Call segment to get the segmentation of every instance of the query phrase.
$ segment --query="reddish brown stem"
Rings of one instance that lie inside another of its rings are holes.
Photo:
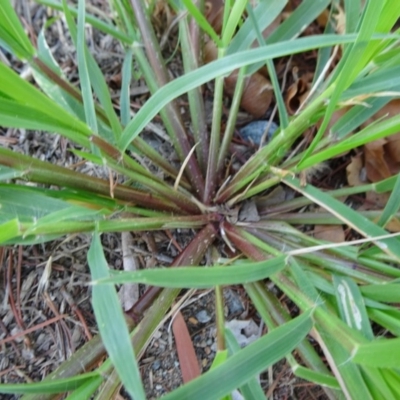
[[[149,17],[146,13],[147,8],[143,0],[131,0],[132,7],[134,11],[137,23],[140,30],[147,57],[153,71],[157,87],[161,87],[168,83],[168,74],[163,61],[159,44],[154,31]],[[168,125],[171,129],[170,135],[174,142],[175,148],[182,162],[187,158],[192,148],[177,105],[174,101],[166,105],[163,117],[167,119]],[[203,198],[204,190],[204,179],[195,155],[191,155],[187,164],[187,175],[199,198]],[[154,82],[148,82],[148,84],[154,87]]]
[[[0,164],[25,172],[24,177],[30,181],[63,187],[67,187],[95,193],[110,197],[110,190],[108,181],[93,177],[59,166],[51,164],[20,154],[15,153],[7,149],[0,148]],[[123,185],[117,184],[114,188],[114,198],[118,200],[135,204],[151,209],[166,211],[173,211],[182,213],[182,210],[169,201],[152,194],[143,192]]]
[[[266,259],[267,255],[256,247],[243,238],[239,231],[236,227],[225,221],[222,224],[222,228],[223,228],[228,238],[235,246],[237,248],[241,251],[248,257],[256,261],[262,261]]]
[[[216,236],[217,230],[214,224],[210,223],[203,228],[192,240],[182,253],[177,256],[171,265],[172,266],[190,266],[199,264],[209,246],[212,244]],[[135,303],[131,309],[126,312],[128,315],[136,321],[140,320],[145,310],[149,308],[153,302],[155,298],[159,295],[163,288],[151,286],[147,290],[142,297]]]

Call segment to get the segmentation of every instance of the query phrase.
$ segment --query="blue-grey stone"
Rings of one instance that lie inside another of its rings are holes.
[[[250,123],[239,129],[239,133],[244,140],[253,142],[254,144],[259,145],[261,141],[263,135],[268,125],[269,126],[268,133],[266,139],[266,144],[270,140],[277,129],[279,128],[277,124],[273,122],[269,123],[269,121],[263,120],[258,120]]]
[[[211,316],[208,314],[206,310],[200,310],[196,315],[197,320],[201,323],[206,323],[210,321],[211,320]]]

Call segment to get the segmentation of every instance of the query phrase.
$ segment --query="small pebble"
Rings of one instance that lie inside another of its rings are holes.
[[[244,140],[253,142],[255,145],[259,145],[261,141],[263,135],[268,125],[269,127],[268,133],[266,139],[266,144],[270,140],[277,129],[279,128],[277,124],[273,122],[269,125],[269,121],[262,120],[258,120],[250,123],[239,129],[240,134]]]
[[[197,320],[201,323],[206,323],[210,321],[211,320],[211,316],[208,314],[206,310],[202,310],[196,314],[196,316]]]
[[[153,361],[152,368],[155,372],[156,371],[161,367],[161,363],[160,360],[156,360],[154,363]]]
[[[230,289],[224,291],[226,304],[229,310],[229,315],[235,314],[234,315],[242,313],[245,309],[242,302],[241,298],[237,295],[238,294]]]

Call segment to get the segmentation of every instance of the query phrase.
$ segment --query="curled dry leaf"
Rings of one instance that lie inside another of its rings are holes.
[[[365,162],[365,166],[367,174],[368,179],[372,182],[377,182],[387,178],[391,176],[391,172],[387,163],[386,164],[384,147],[388,140],[382,138],[375,141],[369,143],[364,146]]]
[[[179,361],[182,375],[182,379],[185,384],[199,376],[201,372],[190,335],[187,326],[183,317],[180,310],[176,315],[173,321],[172,326],[173,331],[175,339],[178,356]]]
[[[392,170],[395,165],[390,165],[391,164],[395,164],[400,163],[400,131],[399,133],[386,137],[387,143],[385,146],[385,152],[387,156],[390,161],[389,166]]]
[[[389,198],[390,194],[391,193],[385,192],[387,193],[377,193],[373,191],[368,191],[370,192],[366,192],[366,194],[365,201],[363,205],[360,209],[367,210],[380,210],[384,208]]]
[[[265,66],[256,73],[251,76],[246,78],[246,80],[241,102],[241,107],[256,118],[264,116],[272,100],[272,86],[268,78],[268,73]],[[205,5],[205,15],[208,21],[216,33],[220,34],[222,29],[223,19],[223,10],[224,4],[223,0],[208,0]],[[217,48],[211,40],[206,43],[204,51],[204,59],[207,64],[217,58]],[[238,75],[238,71],[236,70],[225,79],[225,90],[229,96],[233,96],[235,89]],[[266,38],[278,27],[282,19],[280,14],[262,33],[263,37]],[[256,39],[251,47],[255,48],[259,45]]]
[[[315,225],[314,230],[314,237],[317,239],[326,241],[334,243],[340,243],[345,241],[345,234],[342,226],[340,225]]]
[[[246,78],[246,79],[241,101],[241,107],[252,115],[257,118],[261,118],[268,109],[272,99],[272,86],[269,80],[259,73],[256,73]],[[226,78],[224,83],[225,89],[228,95],[232,96],[235,90],[238,75],[238,71],[235,70]],[[206,43],[204,51],[204,57],[206,63],[213,61],[217,58],[217,47],[211,40]]]
[[[345,34],[346,32],[346,15],[343,8],[341,6],[337,5],[336,13],[333,16],[334,20],[335,18],[336,24],[335,31],[339,34]]]
[[[400,132],[383,139],[379,139],[364,146],[365,160],[365,165],[367,172],[368,179],[373,182],[376,182],[396,174],[400,171]],[[385,106],[363,125],[364,127],[379,119],[393,117],[399,113],[400,109],[400,100],[397,99],[392,101]]]
[[[216,33],[220,34],[222,29],[223,19],[223,12],[224,4],[223,0],[210,0],[205,2],[205,16],[210,25],[212,26]]]
[[[298,77],[298,68],[294,67],[292,72],[295,79],[294,83],[288,88],[285,98],[285,102],[288,112],[293,115],[299,108],[302,103],[304,102],[308,95],[311,87],[312,79],[312,74],[308,73],[301,77]]]
[[[361,155],[358,155],[354,157],[351,157],[351,161],[346,168],[347,178],[348,184],[351,186],[358,186],[362,185],[366,183],[363,179],[363,172],[364,170],[363,165],[363,161]]]
[[[394,217],[386,224],[385,229],[391,232],[400,232],[400,221],[398,218]]]

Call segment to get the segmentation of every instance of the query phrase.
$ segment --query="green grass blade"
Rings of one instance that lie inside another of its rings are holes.
[[[292,40],[302,32],[328,7],[332,0],[320,0],[316,2],[315,0],[303,0],[295,10],[291,12],[288,18],[284,20],[272,34],[267,38],[266,42],[269,44],[281,42],[287,40]],[[262,65],[261,63],[249,67],[249,73],[255,73]]]
[[[71,204],[60,199],[56,199],[49,196],[43,192],[34,188],[27,186],[20,186],[9,184],[0,184],[0,222],[3,223],[15,218],[17,218],[22,222],[29,222],[36,221],[54,212],[58,212],[61,210],[66,210],[70,208]],[[75,209],[81,209],[77,205]]]
[[[383,327],[393,334],[393,335],[400,336],[400,311],[396,309],[389,310],[385,310],[373,308],[368,308],[369,318]]]
[[[324,374],[320,372],[317,372],[299,365],[295,366],[297,367],[292,368],[294,375],[298,377],[314,383],[321,386],[329,387],[336,390],[340,390],[340,386],[336,378],[327,374]]]
[[[395,376],[390,376],[389,371],[387,370],[371,367],[363,366],[362,371],[364,378],[370,389],[371,393],[374,393],[374,398],[376,399],[381,398],[387,400],[397,400],[400,394],[399,390],[400,380],[400,376],[395,373]],[[390,380],[394,381],[394,386],[395,390],[394,392],[390,386],[388,381]]]
[[[52,117],[47,114],[40,111],[33,107],[14,101],[7,100],[0,97],[0,119],[3,127],[8,127],[23,128],[27,129],[38,130],[61,134],[74,142],[83,146],[88,147],[90,144],[88,137],[90,133],[84,128],[88,128],[84,125],[82,126],[80,121],[76,119],[71,115],[64,113],[63,114],[69,116],[68,124],[73,120],[77,121],[77,126],[75,130],[70,124],[66,125],[58,119],[56,115]],[[80,132],[78,130],[80,124],[82,128]]]
[[[129,123],[130,119],[131,110],[130,101],[130,89],[132,74],[132,61],[133,51],[130,47],[126,52],[123,63],[122,72],[122,80],[120,98],[120,104],[121,122],[124,127]]]
[[[84,106],[87,125],[89,126],[94,133],[97,133],[97,122],[92,91],[87,59],[86,55],[85,22],[85,0],[79,0],[78,5],[77,37],[76,45],[77,49],[78,70],[79,72],[80,83]],[[71,31],[71,26],[68,27]]]
[[[386,284],[381,284],[361,286],[360,290],[363,295],[369,298],[377,301],[399,303],[400,301],[400,283],[390,283]]]
[[[246,383],[239,388],[241,393],[246,400],[265,400],[265,394],[257,378],[253,377]],[[237,354],[241,349],[232,331],[225,327],[225,336],[227,345],[229,350],[231,354]]]
[[[47,76],[38,68],[33,68],[33,75],[36,82],[46,95],[65,110],[74,115],[83,122],[85,122],[85,116],[83,106],[78,100],[65,91]],[[38,55],[41,61],[45,63],[53,72],[63,79],[63,74],[61,69],[53,57],[45,38],[44,30],[43,28],[38,36]]]
[[[256,22],[261,32],[268,27],[282,11],[287,4],[287,0],[279,0],[277,1],[261,1],[256,7],[253,12],[256,18]],[[254,24],[252,20],[246,18],[246,20],[241,27],[230,43],[227,50],[228,55],[244,50],[250,47],[251,45],[257,38],[256,32],[254,30]]]
[[[52,393],[62,393],[79,388],[80,386],[85,384],[89,382],[96,381],[99,375],[96,372],[86,373],[87,374],[78,375],[72,378],[60,379],[36,383],[20,384],[0,384],[0,393],[5,394],[17,394]]]
[[[238,0],[234,2],[230,12],[227,22],[224,24],[221,41],[222,41],[221,45],[225,48],[229,45],[240,20],[241,19],[246,6],[247,0]]]
[[[357,399],[374,400],[363,378],[359,366],[351,362],[349,362],[350,356],[349,352],[343,347],[344,338],[339,335],[335,335],[324,327],[322,329],[317,323],[316,329],[320,338],[318,343],[322,346],[325,355],[329,361],[329,365],[340,385],[342,391],[347,399]]]
[[[374,93],[381,93],[387,91],[392,93],[399,92],[400,79],[399,76],[400,67],[396,64],[395,66],[383,67],[379,68],[376,72],[367,75],[355,80],[353,84],[341,94],[340,101],[344,101],[352,99],[358,96],[371,95]]]
[[[0,243],[6,243],[8,242],[12,239],[20,235],[21,234],[21,230],[20,223],[18,218],[14,218],[4,222],[0,223]]]
[[[365,302],[359,289],[351,278],[334,275],[333,279],[336,295],[337,302],[342,320],[346,322],[351,327],[359,331],[369,340],[373,340],[374,337],[365,306]]]
[[[141,107],[134,120],[129,123],[124,130],[118,148],[122,150],[126,149],[131,142],[145,127],[164,106],[179,96],[217,77],[228,73],[235,69],[258,62],[265,62],[266,59],[271,59],[295,53],[306,51],[314,48],[327,47],[341,43],[350,43],[355,39],[354,35],[327,35],[323,37],[310,37],[297,39],[270,45],[261,48],[248,50],[234,54],[213,62],[183,76],[174,80],[161,88]]]
[[[99,376],[83,384],[77,389],[72,392],[66,399],[69,400],[73,400],[90,399],[93,394],[99,387],[102,383],[104,379],[103,377]]]
[[[310,312],[307,312],[274,330],[230,357],[225,363],[211,371],[204,374],[200,377],[164,397],[165,400],[179,400],[183,399],[200,400],[218,400],[223,396],[232,392],[235,388],[239,387],[274,363],[278,361],[295,348],[298,343],[302,340],[312,327]]]
[[[372,124],[359,132],[351,136],[335,145],[332,145],[314,155],[310,156],[297,166],[297,168],[302,169],[309,167],[348,151],[365,144],[381,138],[396,134],[400,129],[400,115],[384,120],[378,123]]]
[[[383,97],[381,98],[375,98],[366,100],[364,105],[360,106],[356,106],[352,108],[332,126],[332,131],[336,134],[338,139],[344,139],[347,135],[352,134],[354,130],[367,120],[388,103],[392,98],[390,97]]]
[[[155,286],[177,288],[206,288],[213,287],[217,285],[228,285],[253,282],[263,279],[285,268],[285,256],[281,256],[266,261],[221,267],[215,266],[211,268],[197,267],[190,267],[168,268],[141,270],[133,272],[117,271],[112,271],[111,276],[94,282],[94,284],[107,284],[112,283],[116,284],[132,282],[138,282]]]
[[[353,352],[351,360],[358,364],[367,366],[385,368],[399,368],[400,350],[400,338],[396,338],[394,339],[384,339],[376,340],[371,343],[359,345]]]
[[[282,178],[283,182],[321,206],[340,219],[346,224],[368,238],[378,246],[382,250],[392,256],[397,260],[400,260],[400,251],[399,240],[395,237],[374,241],[373,237],[388,235],[388,232],[378,226],[344,204],[316,188],[310,185],[302,186],[299,180],[295,178],[285,177]]]
[[[4,181],[6,180],[13,179],[24,176],[24,171],[21,171],[11,168],[0,165],[0,181]]]
[[[282,93],[279,83],[274,64],[272,60],[268,59],[266,63],[270,79],[272,83],[274,91],[276,102],[278,108],[279,114],[280,127],[283,131],[287,127],[289,123],[289,119]],[[253,24],[253,30],[256,32],[258,41],[260,46],[264,46],[266,42],[265,41],[262,35],[261,30],[257,24],[257,21],[252,7],[248,4],[247,10],[249,15],[249,19]]]
[[[101,286],[95,285],[93,288],[92,301],[96,319],[103,342],[112,362],[120,377],[126,390],[134,399],[145,400],[145,395],[139,370],[122,310],[115,287],[108,285]],[[103,251],[99,235],[95,233],[88,254],[88,262],[93,280],[109,277],[109,269]]]
[[[383,6],[383,2],[368,2],[366,6],[359,32],[355,43],[347,48],[336,70],[338,76],[335,82],[334,90],[329,101],[327,108],[324,114],[324,118],[319,129],[312,142],[305,152],[299,166],[302,167],[303,160],[306,160],[316,147],[321,139],[337,106],[340,97],[343,92],[351,83],[355,78],[359,71],[354,65],[360,65],[365,66],[369,60],[369,54],[367,50],[367,44],[375,31],[375,28],[378,23]]]
[[[15,54],[18,58],[29,59],[34,56],[35,50],[27,36],[16,14],[11,2],[8,0],[0,0],[0,43],[11,52]]]
[[[125,34],[121,30],[116,28],[112,23],[108,23],[94,16],[90,15],[85,16],[87,22],[100,31],[106,33],[125,44],[130,45],[134,39]],[[38,0],[38,3],[49,7],[59,11],[64,11],[63,3],[55,0]],[[72,16],[76,17],[78,14],[78,9],[69,5],[68,9]]]
[[[283,41],[292,39],[301,33],[315,19],[328,7],[331,2],[330,0],[320,0],[317,2],[314,0],[304,0],[299,5],[290,15],[270,36],[267,40],[267,43],[275,43],[279,41]]]
[[[218,35],[213,28],[208,22],[204,15],[192,0],[182,0],[182,2],[189,13],[204,32],[208,34],[213,41],[220,47],[222,43]]]
[[[344,9],[346,21],[346,33],[351,33],[355,32],[357,27],[361,10],[361,1],[359,0],[344,0]]]
[[[398,174],[395,185],[391,193],[388,201],[377,223],[377,225],[384,227],[393,217],[400,209],[400,201],[399,203],[400,195],[400,174]]]
[[[66,111],[55,102],[47,97],[32,85],[21,78],[9,68],[0,62],[0,113],[1,121],[3,126],[42,130],[61,133],[73,141],[86,147],[89,145],[88,137],[91,133],[90,129],[82,122]]]

